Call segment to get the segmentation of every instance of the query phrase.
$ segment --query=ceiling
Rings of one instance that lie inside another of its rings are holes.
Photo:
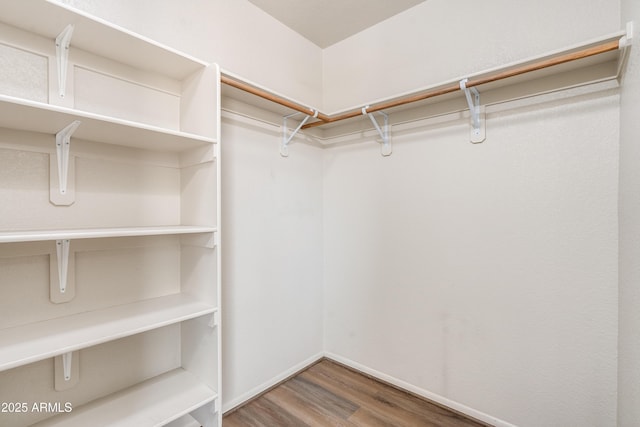
[[[322,48],[329,46],[353,35],[388,18],[425,1],[426,0],[248,0],[273,17]]]

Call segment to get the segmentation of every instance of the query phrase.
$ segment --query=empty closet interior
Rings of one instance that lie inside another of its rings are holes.
[[[261,1],[86,0],[0,1],[0,404],[0,426],[221,426],[223,415],[322,358],[328,358],[491,425],[638,425],[640,418],[635,384],[640,381],[637,273],[640,177],[637,170],[640,102],[639,3],[633,0],[581,0],[532,2],[419,0],[365,29],[326,45],[287,28]]]

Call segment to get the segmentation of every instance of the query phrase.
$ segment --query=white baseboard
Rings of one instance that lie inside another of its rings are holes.
[[[497,427],[517,427],[512,424],[449,399],[435,393],[430,392],[368,367],[336,354],[326,352],[325,357],[352,368],[387,383],[432,401],[475,419]]]
[[[305,360],[256,387],[250,390],[229,402],[224,403],[222,407],[223,414],[241,405],[266,391],[276,385],[306,368],[324,358],[325,354],[323,353],[319,353]]]

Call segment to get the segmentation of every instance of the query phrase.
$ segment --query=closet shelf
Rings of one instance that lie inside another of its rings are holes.
[[[184,294],[176,294],[104,309],[76,314],[40,322],[0,330],[0,371],[9,369],[84,348],[202,316],[215,313],[217,308]]]
[[[94,401],[77,408],[73,408],[72,412],[60,415],[36,424],[31,427],[84,427],[94,425],[108,425],[112,427],[159,427],[176,420],[181,420],[182,424],[171,423],[170,426],[187,426],[200,424],[185,424],[190,418],[180,418],[189,412],[216,399],[217,395],[211,388],[201,382],[193,375],[182,369],[176,369],[119,392]]]
[[[158,226],[156,227],[142,227],[78,229],[56,230],[36,230],[20,231],[0,232],[0,243],[12,243],[38,241],[84,239],[100,238],[123,237],[135,237],[165,235],[212,233],[217,231],[216,227],[200,226]]]
[[[72,122],[77,120],[82,122],[72,137],[91,141],[162,151],[180,152],[191,148],[200,147],[216,143],[215,139],[197,135],[96,114],[4,95],[0,95],[0,127],[11,129],[37,132],[54,135],[60,131]]]
[[[113,24],[61,3],[48,0],[22,0],[20,1],[4,1],[0,6],[0,15],[3,22],[53,40],[69,23],[74,25],[71,46],[126,64],[138,69],[156,72],[160,70],[167,77],[183,80],[208,64]]]

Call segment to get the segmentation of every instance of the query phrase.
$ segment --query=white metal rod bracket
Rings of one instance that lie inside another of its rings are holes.
[[[484,141],[486,136],[485,123],[485,113],[484,106],[480,106],[480,95],[478,91],[475,87],[469,88],[465,87],[468,79],[464,79],[459,82],[460,88],[465,94],[469,108],[471,117],[471,125],[472,127],[470,135],[470,139],[472,143],[479,143]]]
[[[297,127],[292,133],[288,135],[288,131],[287,120],[301,113],[297,112],[283,117],[283,138],[282,143],[280,149],[280,155],[287,158],[289,154],[288,149],[289,144],[293,138],[307,122],[311,117],[316,118],[319,113],[317,110],[312,110],[314,115],[308,115],[301,121]]]
[[[64,99],[66,92],[66,85],[68,65],[68,56],[71,38],[73,33],[74,27],[71,23],[55,38],[57,66],[58,74],[59,96]]]
[[[368,106],[362,108],[362,114],[368,116],[382,140],[381,154],[386,157],[392,154],[392,148],[390,138],[389,130],[388,115],[380,111],[378,112],[383,118],[383,126],[381,127],[372,113],[367,113]]]

